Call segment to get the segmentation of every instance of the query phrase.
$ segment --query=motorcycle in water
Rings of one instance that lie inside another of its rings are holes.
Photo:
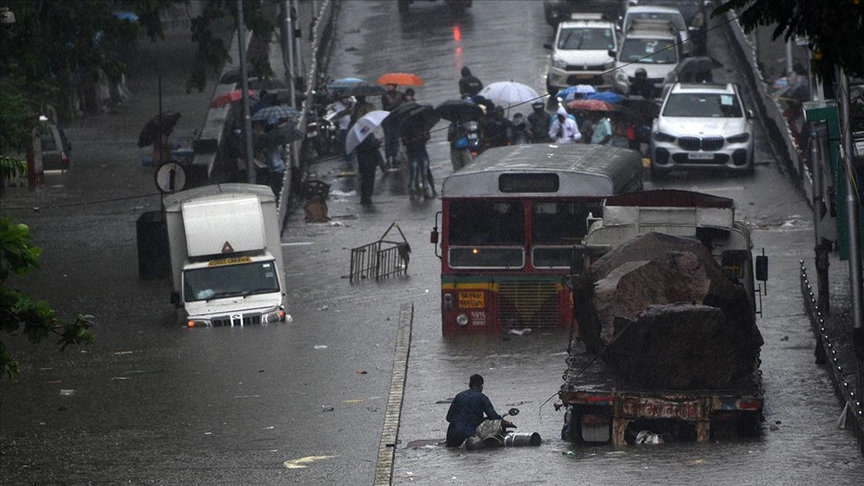
[[[499,419],[487,419],[477,427],[475,435],[468,438],[465,442],[465,448],[468,450],[475,450],[487,448],[509,447],[514,446],[540,446],[542,441],[540,434],[535,432],[531,433],[518,433],[506,430],[509,428],[516,428],[516,426],[505,419],[508,416],[517,416],[520,410],[516,408],[512,408]]]
[[[320,96],[315,92],[316,105],[313,108],[314,118],[311,119],[307,125],[306,135],[319,158],[344,155],[344,147],[340,136],[336,118],[337,113],[334,102],[327,103],[329,96]]]

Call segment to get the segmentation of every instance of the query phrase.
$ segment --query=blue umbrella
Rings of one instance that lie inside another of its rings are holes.
[[[604,101],[610,103],[616,104],[620,102],[623,98],[622,96],[616,93],[609,91],[611,92],[599,92],[587,94],[585,98],[589,100],[597,100]]]
[[[367,81],[360,78],[350,77],[331,80],[327,85],[327,88],[331,90],[338,90],[345,89],[357,86],[368,85],[372,84]]]

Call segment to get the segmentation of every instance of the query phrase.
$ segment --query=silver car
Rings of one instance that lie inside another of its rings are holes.
[[[659,115],[653,122],[651,138],[651,171],[653,175],[662,175],[676,168],[694,169],[713,168],[722,168],[732,172],[753,173],[753,143],[752,112],[744,107],[737,85],[733,84],[676,84],[666,91]]]

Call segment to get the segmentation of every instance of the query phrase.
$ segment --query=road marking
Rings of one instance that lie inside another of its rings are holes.
[[[282,248],[283,247],[292,246],[306,246],[314,244],[314,242],[289,242],[287,243],[281,243]]]
[[[403,303],[400,308],[390,389],[385,416],[384,425],[379,446],[374,485],[379,486],[390,486],[392,479],[393,468],[404,393],[404,387],[407,375],[408,359],[413,319],[413,303]]]

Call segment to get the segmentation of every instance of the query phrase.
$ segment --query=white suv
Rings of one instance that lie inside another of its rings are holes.
[[[753,145],[752,112],[745,108],[736,84],[687,84],[675,83],[666,93],[659,115],[653,122],[651,138],[651,171],[653,175],[661,175],[676,168],[724,168],[729,171],[748,173],[753,172]]]
[[[589,84],[601,88],[611,88],[613,68],[616,60],[609,54],[610,50],[615,51],[617,44],[616,26],[613,22],[604,20],[601,14],[574,14],[572,20],[564,21],[558,24],[554,45],[545,45],[552,50],[546,79],[547,91],[554,96],[560,89],[577,84]]]

